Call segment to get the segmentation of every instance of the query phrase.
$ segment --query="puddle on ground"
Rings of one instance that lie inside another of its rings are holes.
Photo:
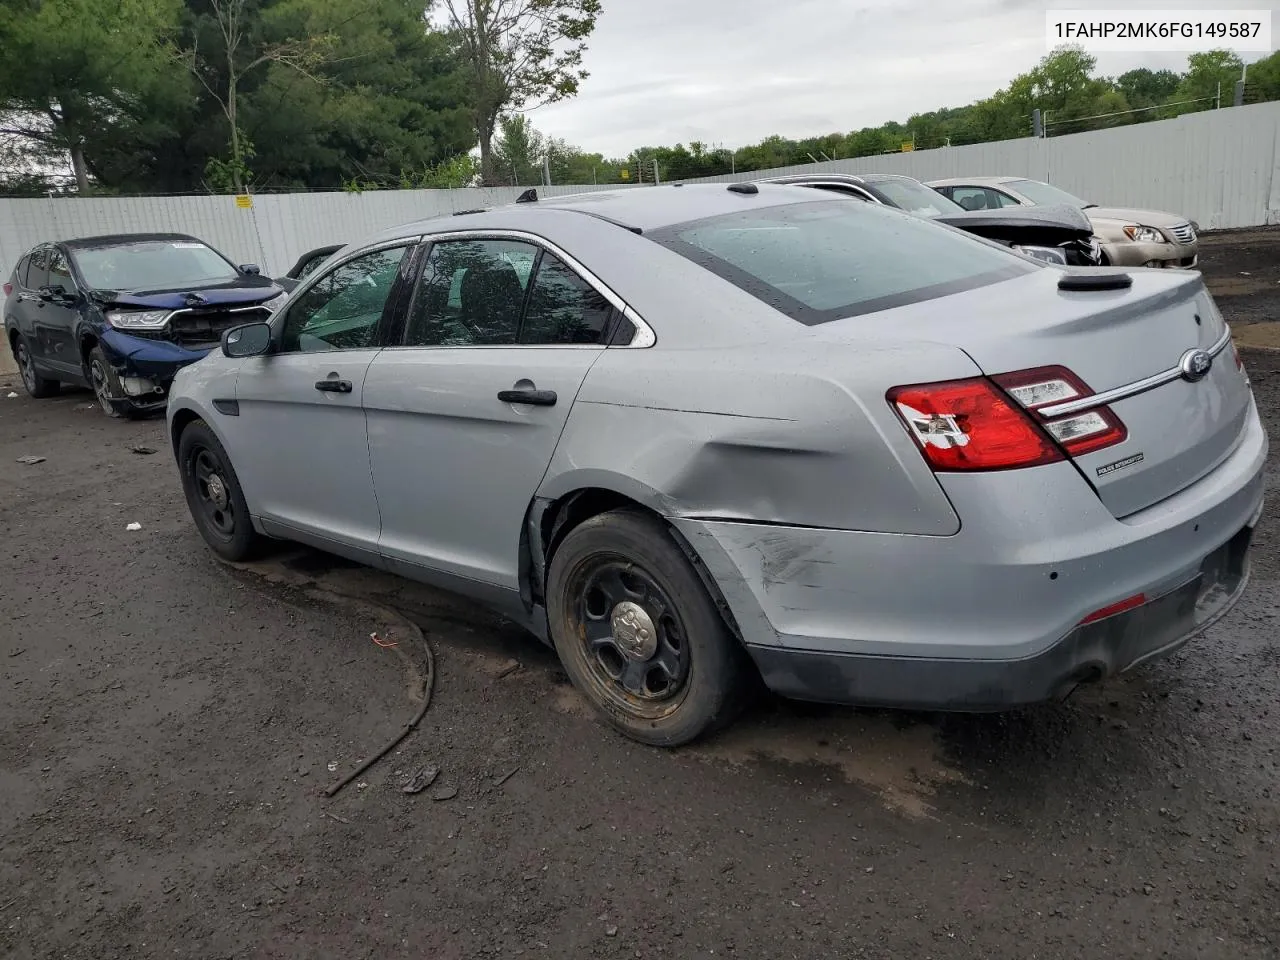
[[[685,749],[684,754],[706,761],[725,763],[735,767],[758,765],[762,760],[828,768],[839,773],[845,782],[872,790],[890,809],[910,818],[932,818],[934,796],[942,785],[968,783],[966,776],[944,762],[935,727],[919,722],[902,728],[886,717],[849,710],[818,717],[786,715],[757,720],[749,717],[711,739]]]

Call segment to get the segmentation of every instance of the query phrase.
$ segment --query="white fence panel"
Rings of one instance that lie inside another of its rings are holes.
[[[1200,112],[1175,119],[1045,139],[1032,138],[844,160],[710,178],[710,182],[753,179],[795,172],[901,173],[923,180],[970,175],[1011,175],[1046,180],[1099,204],[1168,210],[1194,219],[1204,228],[1245,227],[1280,222],[1280,179],[1276,172],[1280,143],[1280,102]],[[283,274],[301,254],[317,246],[352,241],[405,222],[510,202],[525,188],[492,188],[271,195],[255,196],[251,209],[239,209],[232,197],[0,199],[0,273],[6,276],[22,253],[40,241],[120,232],[169,231],[195,234],[239,262],[258,262],[268,274]],[[540,194],[553,196],[592,191],[591,185],[538,188]]]

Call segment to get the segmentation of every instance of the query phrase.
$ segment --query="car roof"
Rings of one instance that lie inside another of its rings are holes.
[[[896,180],[908,180],[914,182],[920,182],[909,176],[883,173],[852,174],[844,173],[805,173],[762,179],[753,182],[760,183],[791,184],[805,184],[822,182],[829,183],[848,183],[857,184],[886,182]]]
[[[73,250],[78,249],[101,248],[143,242],[175,242],[204,243],[195,237],[177,233],[133,233],[131,234],[114,234],[72,239],[59,242],[64,246]]]
[[[929,186],[963,186],[967,185],[978,186],[992,186],[1027,179],[1023,177],[1005,176],[977,176],[973,177],[963,177],[940,179],[928,181]]]
[[[510,204],[486,210],[444,216],[408,223],[381,233],[368,242],[381,242],[447,230],[508,229],[533,228],[550,215],[561,217],[567,214],[584,215],[611,222],[630,231],[645,233],[673,225],[746,210],[832,199],[805,188],[770,184],[675,184],[583,193]]]

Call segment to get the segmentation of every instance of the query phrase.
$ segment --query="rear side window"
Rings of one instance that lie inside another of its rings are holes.
[[[26,279],[30,258],[30,253],[21,259],[14,270],[14,278],[20,286],[27,287]]]
[[[797,321],[810,325],[938,298],[1013,278],[1042,267],[969,236],[892,209],[868,203],[833,200],[771,207],[680,224],[646,235],[755,296]]]
[[[611,316],[611,304],[596,290],[554,255],[544,251],[538,264],[535,282],[530,293],[519,337],[519,343],[543,345],[598,344]]]
[[[30,255],[25,284],[28,289],[38,289],[49,284],[49,259],[50,247],[41,247],[33,251]]]

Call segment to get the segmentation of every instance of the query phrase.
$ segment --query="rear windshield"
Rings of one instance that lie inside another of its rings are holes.
[[[1092,206],[1085,201],[1049,184],[1032,180],[1016,180],[1008,183],[1009,187],[1028,199],[1034,204],[1041,205],[1052,205],[1061,204],[1082,209]]]
[[[179,241],[144,241],[108,247],[78,249],[75,253],[75,260],[86,283],[93,289],[120,291],[166,290],[205,286],[235,280],[240,276],[235,267],[214,250],[201,242]]]
[[[937,298],[999,282],[1043,267],[955,230],[892,209],[847,199],[776,206],[679,224],[647,235],[802,323],[815,324]]]
[[[878,194],[891,205],[920,216],[931,217],[964,212],[964,208],[939,192],[915,180],[891,179],[869,181],[866,186]]]

